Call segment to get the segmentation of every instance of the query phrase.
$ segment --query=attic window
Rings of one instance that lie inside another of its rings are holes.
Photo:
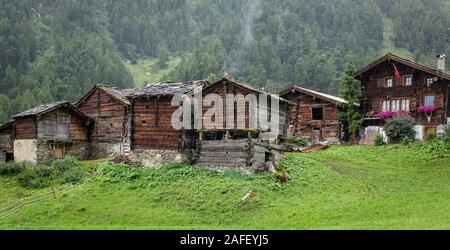
[[[426,81],[427,87],[429,87],[433,85],[434,81],[432,77],[428,77],[427,79],[426,77]]]
[[[386,85],[384,85],[388,88],[393,87],[393,78],[386,78]]]
[[[404,86],[412,86],[412,77],[410,76],[405,76],[404,81]]]
[[[323,107],[319,107],[317,108],[312,108],[312,120],[323,120]]]

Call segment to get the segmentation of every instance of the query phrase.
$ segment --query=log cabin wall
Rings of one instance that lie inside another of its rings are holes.
[[[244,87],[242,84],[237,84],[230,80],[223,80],[220,82],[212,85],[204,90],[203,95],[204,97],[210,94],[216,94],[222,98],[223,102],[223,109],[218,111],[217,115],[223,117],[223,129],[216,129],[219,130],[227,130],[226,113],[227,108],[226,95],[229,94],[236,96],[241,95],[245,98],[248,94],[253,94],[257,97],[259,103],[259,98],[260,92]],[[290,106],[287,102],[279,101],[279,117],[277,121],[279,128],[280,134],[283,135],[287,132],[287,122],[288,124],[287,114]],[[245,113],[244,117],[245,125],[245,130],[250,129],[250,105],[247,101],[245,104]],[[240,119],[238,110],[236,102],[233,107],[234,113],[234,125],[230,126],[236,130],[240,130],[238,127],[238,119]],[[270,105],[271,99],[269,96],[267,101],[268,105],[268,114],[270,117]],[[203,107],[203,116],[208,110],[212,107]],[[262,132],[267,132],[262,130],[261,130],[260,126],[256,129]],[[208,130],[204,124],[203,126],[203,130]],[[213,117],[213,123],[215,120]],[[254,111],[257,112],[257,109]]]
[[[35,116],[30,118],[20,118],[15,120],[15,140],[17,140],[36,139],[37,131],[36,120]]]
[[[106,143],[121,143],[124,141],[124,137],[128,137],[128,132],[129,128],[127,127],[129,115],[129,108],[121,102],[111,96],[105,91],[99,88],[98,88],[82,102],[78,106],[79,110],[88,116],[94,119],[95,122],[92,129],[91,139],[93,142]]]
[[[132,134],[132,141],[133,149],[162,150],[178,150],[181,146],[180,139],[181,141],[182,131],[178,131],[173,128],[171,121],[172,115],[178,108],[171,105],[172,97],[160,96],[162,97],[153,96],[151,97],[138,98],[133,101],[132,127],[133,125]]]
[[[324,141],[339,141],[341,134],[341,125],[338,116],[339,110],[337,104],[320,99],[316,97],[295,91],[294,92],[290,91],[282,96],[284,98],[296,104],[290,108],[289,115],[289,127],[291,131],[301,137],[315,142]],[[322,117],[313,117],[313,109],[322,109]]]
[[[12,124],[8,126],[0,129],[0,162],[3,162],[9,160],[8,157],[9,156],[13,155],[14,151],[13,144],[13,124]]]
[[[400,101],[401,110],[407,111],[411,112],[418,125],[431,126],[436,126],[447,123],[448,111],[448,90],[449,80],[442,78],[413,67],[393,61],[386,61],[363,73],[359,78],[364,94],[364,100],[362,105],[364,116],[369,118],[374,117],[378,113],[383,111],[383,101],[390,103],[390,110],[392,110],[392,101],[396,100]],[[435,105],[439,108],[432,117],[431,122],[429,122],[424,114],[416,112],[419,107],[425,105],[425,100],[426,96],[433,96]],[[394,69],[393,64],[395,64],[402,78],[398,80],[394,77]],[[401,103],[405,100],[409,100],[409,107],[405,110]],[[406,86],[406,77],[412,77],[412,85]],[[392,79],[393,83],[393,87],[386,87],[388,79]],[[432,79],[435,78],[432,84],[427,84],[427,79]]]

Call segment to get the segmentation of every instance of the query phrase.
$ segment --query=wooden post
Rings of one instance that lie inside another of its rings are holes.
[[[230,132],[228,129],[226,132],[225,140],[229,140],[230,138]]]

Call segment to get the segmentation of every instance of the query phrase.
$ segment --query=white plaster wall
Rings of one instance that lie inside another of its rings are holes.
[[[415,127],[414,125],[415,134],[416,132],[415,136],[415,140],[420,140],[420,141],[424,140],[424,126],[420,125],[416,125]]]
[[[14,157],[16,162],[25,163],[37,164],[37,140],[33,139],[28,139],[26,140],[15,140],[14,143]]]

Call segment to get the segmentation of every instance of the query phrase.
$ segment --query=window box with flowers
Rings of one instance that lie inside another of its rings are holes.
[[[427,105],[419,107],[417,111],[424,114],[427,118],[429,123],[430,121],[431,123],[431,119],[433,115],[433,114],[438,108],[437,106],[433,105]]]

